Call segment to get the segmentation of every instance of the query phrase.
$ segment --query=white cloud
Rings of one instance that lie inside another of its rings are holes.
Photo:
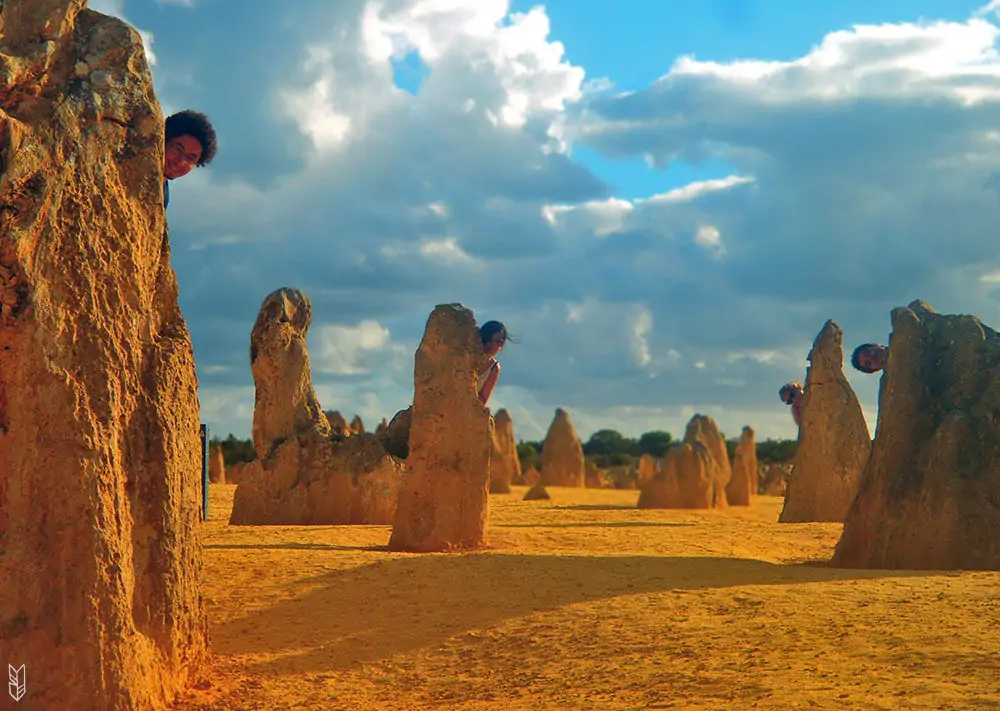
[[[753,178],[744,176],[732,175],[722,179],[697,181],[661,194],[655,195],[647,199],[636,200],[640,203],[655,204],[666,203],[684,203],[691,202],[714,192],[727,190],[731,188],[753,182]]]
[[[719,258],[725,254],[725,247],[722,242],[720,233],[718,229],[711,225],[703,225],[697,228],[695,235],[695,243],[709,251],[714,257]]]
[[[640,307],[632,320],[632,330],[630,346],[633,362],[640,367],[648,366],[652,361],[647,335],[653,328],[653,318],[649,310]]]
[[[377,370],[395,355],[402,355],[407,352],[401,345],[392,343],[389,329],[374,320],[366,320],[352,326],[334,325],[324,325],[312,330],[315,345],[310,347],[312,371],[319,374],[340,375],[359,375],[370,374]]]

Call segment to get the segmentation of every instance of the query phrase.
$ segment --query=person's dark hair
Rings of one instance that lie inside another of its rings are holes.
[[[481,341],[484,346],[491,342],[494,336],[498,333],[502,334],[502,345],[506,345],[508,339],[512,342],[516,343],[515,339],[509,335],[504,324],[498,321],[486,321],[480,328]]]
[[[217,146],[217,138],[216,133],[206,114],[191,110],[184,110],[171,115],[165,120],[165,143],[181,136],[189,135],[198,141],[202,148],[202,155],[197,165],[201,167],[210,163],[216,154]]]
[[[852,353],[851,359],[851,363],[854,368],[859,371],[870,374],[877,371],[874,369],[864,367],[859,360],[860,356],[870,348],[879,345],[874,343],[865,343],[856,347]]]
[[[794,394],[796,397],[802,394],[803,390],[803,386],[797,381],[790,381],[782,386],[779,390],[779,398],[786,404],[791,404],[791,402],[786,402],[786,395],[790,395]]]

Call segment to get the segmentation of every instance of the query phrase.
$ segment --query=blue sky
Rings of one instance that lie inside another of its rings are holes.
[[[995,227],[1000,211],[1000,66],[996,12],[944,0],[820,3],[779,0],[595,1],[417,0],[267,3],[196,0],[92,0],[90,7],[121,16],[140,30],[150,54],[155,87],[165,113],[188,107],[208,112],[221,135],[218,159],[172,186],[168,216],[184,313],[194,340],[203,417],[216,433],[249,436],[255,396],[247,356],[250,328],[268,291],[292,285],[309,293],[315,310],[309,341],[315,387],[323,405],[374,423],[408,404],[412,391],[412,355],[435,303],[462,301],[482,319],[502,319],[520,339],[502,354],[502,379],[490,405],[511,409],[518,438],[541,438],[557,406],[570,411],[582,436],[608,426],[632,436],[657,428],[679,434],[694,411],[713,415],[729,435],[750,424],[761,437],[795,437],[794,424],[775,394],[784,381],[804,378],[810,344],[828,317],[845,328],[845,346],[888,337],[890,309],[921,297],[943,312],[975,313],[994,326],[1000,323]],[[874,427],[878,379],[847,372]]]

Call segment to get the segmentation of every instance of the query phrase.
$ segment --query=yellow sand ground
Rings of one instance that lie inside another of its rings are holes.
[[[203,524],[205,551],[204,583],[214,657],[209,675],[175,709],[221,711],[487,709],[497,710],[794,709],[1000,709],[1000,572],[846,571],[827,566],[841,531],[839,524],[777,524],[781,498],[758,497],[752,506],[721,511],[642,511],[634,508],[638,492],[551,488],[552,502],[521,502],[525,488],[490,498],[490,550],[465,554],[397,554],[384,551],[391,530],[387,526],[229,527],[234,486],[213,485],[209,521]]]

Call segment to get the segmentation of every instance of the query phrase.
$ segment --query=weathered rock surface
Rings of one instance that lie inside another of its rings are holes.
[[[217,444],[210,446],[209,461],[209,481],[212,483],[217,483],[226,484],[226,467],[222,448]]]
[[[1000,396],[1000,336],[973,316],[939,315],[921,301],[893,310],[889,361],[881,380],[876,438],[856,496],[845,519],[843,532],[834,556],[835,566],[888,569],[1000,569]],[[800,475],[796,469],[792,489]]]
[[[586,488],[599,489],[604,487],[604,478],[602,473],[595,463],[592,461],[587,461],[585,464],[585,484]]]
[[[638,473],[638,469],[625,466],[614,466],[606,470],[605,474],[605,478],[611,482],[613,488],[620,490],[633,490],[637,488]]]
[[[356,435],[363,434],[366,432],[364,424],[362,420],[359,415],[355,415],[350,424],[350,430],[352,434]]]
[[[309,435],[289,437],[268,460],[250,462],[241,471],[229,524],[236,525],[311,525],[390,524],[394,521],[398,495],[403,477],[402,464],[385,451],[374,435],[367,434],[338,441]]]
[[[412,406],[396,413],[388,424],[378,436],[386,451],[401,459],[405,460],[409,454],[409,441],[412,418]]]
[[[642,508],[727,508],[726,489],[732,475],[732,471],[725,442],[714,420],[709,417],[697,414],[689,421],[682,444],[670,448],[659,470],[647,484],[642,487],[637,507]]]
[[[657,469],[656,465],[656,461],[650,454],[642,454],[639,460],[636,483],[640,488],[650,481],[651,481],[655,474]]]
[[[238,461],[231,466],[227,471],[226,478],[226,483],[236,485],[241,481],[243,469],[244,469],[247,463],[242,461]]]
[[[377,435],[381,435],[388,427],[388,422],[384,417],[378,425],[377,425],[374,433]]]
[[[198,534],[202,461],[196,376],[191,340],[179,307],[162,202],[163,121],[138,33],[121,21],[85,9],[82,0],[7,1],[0,4],[0,391],[0,661],[27,667],[26,695],[4,708],[93,710],[164,709],[200,666],[207,647],[207,621],[198,582],[202,561]]]
[[[540,481],[538,483],[532,486],[525,494],[522,500],[526,501],[545,500],[550,500],[551,498],[544,485]]]
[[[712,463],[711,458],[705,446],[698,442],[691,443],[685,442],[671,448],[663,460],[659,471],[641,487],[637,507],[641,509],[674,508],[710,508],[707,492],[711,492],[711,475]]]
[[[510,493],[511,485],[515,480],[521,478],[520,460],[517,454],[517,447],[515,439],[512,419],[509,412],[505,409],[499,409],[494,418],[494,444],[491,457],[491,470],[490,493]]]
[[[343,438],[332,431],[326,414],[321,408],[312,385],[306,338],[313,312],[307,295],[296,289],[282,288],[266,296],[251,335],[251,367],[255,381],[254,444],[259,459],[247,464],[241,471],[229,524],[237,525],[392,524],[403,474],[401,462],[388,453],[374,434]]]
[[[524,475],[525,484],[531,487],[533,487],[541,482],[541,473],[533,466],[529,466]]]
[[[472,312],[458,304],[438,305],[429,317],[423,338],[416,354],[414,372],[414,395],[409,432],[409,455],[406,460],[407,474],[389,544],[390,550],[435,551],[479,548],[487,543],[488,498],[493,421],[488,410],[479,402],[476,384],[476,370],[483,357],[481,338]]]
[[[762,466],[761,481],[759,487],[760,493],[771,496],[784,496],[786,492],[788,482],[791,476],[792,464],[788,462],[770,462]]]
[[[871,440],[866,422],[859,402],[843,371],[843,334],[838,325],[831,320],[826,323],[818,335],[808,357],[810,364],[807,373],[798,442],[794,463],[794,478],[789,482],[784,505],[778,521],[787,523],[806,522],[842,522],[857,492],[861,476],[870,454]]]
[[[735,454],[732,467],[732,477],[726,488],[727,501],[731,505],[750,506],[752,496],[757,494],[758,486],[758,468],[757,464],[755,432],[751,427],[744,427]]]
[[[351,426],[343,415],[337,410],[324,411],[332,434],[337,437],[343,437],[350,436],[353,432]]]
[[[585,487],[585,459],[581,444],[569,413],[558,407],[542,446],[541,461],[541,470],[542,482],[547,486]]]

